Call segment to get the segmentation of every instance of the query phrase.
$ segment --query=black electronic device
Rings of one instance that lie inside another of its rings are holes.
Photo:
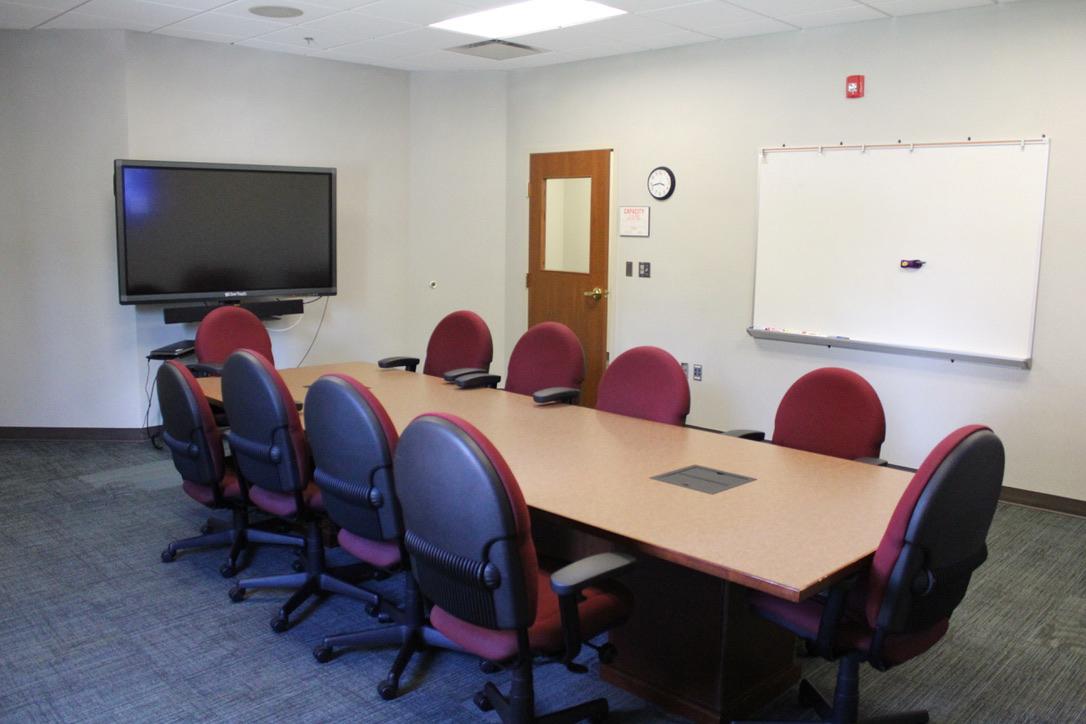
[[[154,360],[167,360],[181,358],[194,352],[195,341],[192,339],[184,339],[160,347],[153,350],[147,355],[147,359]]]
[[[299,299],[257,301],[240,303],[239,306],[252,312],[261,319],[265,319],[304,313],[304,302]],[[167,307],[162,310],[165,324],[184,323],[198,323],[217,306],[185,306],[183,307]]]
[[[248,299],[256,297],[327,295],[336,294],[336,169],[328,168],[116,160],[114,182],[117,226],[119,293],[121,304]]]

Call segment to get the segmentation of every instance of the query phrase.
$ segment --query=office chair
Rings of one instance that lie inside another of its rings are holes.
[[[690,392],[686,376],[678,362],[665,350],[651,346],[634,347],[621,354],[608,365],[598,386],[596,409],[670,424],[683,425],[690,408]]]
[[[403,524],[394,484],[392,463],[398,435],[381,402],[357,380],[345,375],[334,374],[321,377],[307,392],[305,408],[306,429],[315,462],[314,479],[322,492],[327,514],[339,526],[338,541],[343,549],[375,568],[389,573],[406,566],[407,555],[403,548]],[[328,636],[312,651],[318,663],[330,661],[338,647],[371,647],[396,644],[402,647],[385,681],[377,687],[381,698],[392,699],[397,695],[400,678],[415,651],[427,645],[459,650],[457,646],[426,623],[422,601],[414,577],[404,574],[404,603],[401,609],[373,594],[370,604],[370,613],[382,613],[393,621],[394,625],[365,631]]]
[[[201,547],[230,545],[227,561],[219,569],[225,578],[236,574],[239,555],[251,542],[299,546],[304,542],[299,538],[249,528],[248,504],[235,473],[225,460],[220,431],[215,422],[209,403],[194,377],[182,363],[172,360],[161,366],[157,374],[158,397],[163,420],[163,440],[170,450],[174,465],[182,478],[182,489],[190,498],[212,509],[229,509],[232,514],[232,525],[230,529],[171,542],[161,554],[162,562],[173,562],[178,551]]]
[[[221,373],[222,366],[231,353],[239,349],[250,349],[257,352],[274,364],[270,335],[258,317],[246,309],[236,306],[220,306],[208,313],[198,325],[194,344],[198,363],[189,366],[197,376],[215,376]]]
[[[885,437],[885,418],[882,404],[874,388],[860,375],[847,369],[830,367],[813,370],[799,378],[784,394],[777,409],[772,444],[821,454],[885,465],[878,455]],[[753,430],[732,430],[726,434],[757,440],[765,440],[765,433]]]
[[[238,580],[228,593],[232,601],[240,602],[249,589],[288,588],[296,590],[271,621],[272,631],[281,632],[290,627],[289,615],[311,596],[324,592],[336,592],[371,603],[374,595],[338,579],[326,571],[320,524],[324,507],[320,490],[311,482],[312,467],[308,448],[295,402],[282,379],[268,360],[252,350],[240,350],[231,354],[223,368],[222,388],[225,407],[233,425],[225,434],[234,454],[239,474],[253,504],[263,511],[304,526],[305,572]]]
[[[839,659],[837,684],[832,707],[806,680],[800,683],[800,702],[816,709],[824,722],[847,723],[857,722],[859,664],[865,660],[881,672],[927,651],[946,634],[951,614],[964,597],[972,574],[988,556],[985,541],[998,501],[1004,466],[1004,451],[1000,439],[986,426],[972,425],[958,429],[942,440],[929,454],[915,475],[896,507],[869,569],[858,577],[832,587],[825,598],[792,603],[755,591],[748,596],[754,612],[807,640],[809,649],[828,660]],[[929,720],[926,710],[879,718],[879,722],[923,724]]]
[[[574,332],[562,323],[550,321],[535,325],[526,331],[517,342],[510,356],[505,391],[532,396],[537,402],[576,401],[585,373],[585,357],[582,345]],[[496,387],[501,377],[480,372],[457,375],[455,370],[444,376],[462,388]]]
[[[592,587],[634,564],[631,556],[609,552],[578,561],[549,576],[538,567],[528,511],[518,483],[501,455],[481,432],[462,419],[446,414],[427,414],[417,417],[403,432],[393,460],[405,527],[405,544],[415,577],[424,596],[433,603],[429,619],[435,628],[466,651],[492,662],[513,661],[512,683],[507,697],[490,681],[473,699],[481,711],[496,710],[503,722],[570,722],[588,718],[599,721],[608,714],[606,699],[597,699],[537,718],[534,711],[533,654],[553,655],[572,671],[587,670],[573,662],[583,642],[626,619],[631,606],[628,594],[616,588]]]
[[[493,348],[491,334],[486,324],[480,316],[470,311],[463,310],[449,313],[435,327],[428,342],[423,374],[442,377],[451,370],[458,369],[463,373],[488,371],[493,355]],[[394,356],[378,360],[378,367],[385,368],[403,367],[412,372],[416,371],[420,360],[416,357]]]

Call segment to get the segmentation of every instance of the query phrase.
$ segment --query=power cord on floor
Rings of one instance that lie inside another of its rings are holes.
[[[160,450],[165,448],[161,438],[160,432],[152,433],[150,428],[149,419],[153,396],[157,383],[157,376],[152,382],[150,373],[151,363],[151,359],[148,357],[145,378],[145,394],[147,398],[147,404],[144,417],[143,428],[145,435],[151,443],[153,447]]]

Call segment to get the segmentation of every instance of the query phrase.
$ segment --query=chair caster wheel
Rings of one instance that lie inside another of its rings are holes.
[[[490,675],[500,672],[502,668],[498,663],[483,659],[479,661],[479,668],[482,673]]]
[[[237,571],[236,567],[232,563],[228,562],[220,566],[219,571],[223,578],[230,578],[234,576]]]
[[[334,656],[334,652],[332,648],[323,644],[316,646],[313,650],[313,656],[318,663],[328,663]]]
[[[290,627],[289,618],[281,613],[271,620],[270,625],[273,632],[280,633],[287,631]]]
[[[171,548],[169,547],[162,551],[161,556],[161,561],[164,563],[168,563],[174,561],[176,557],[176,552]]]
[[[377,689],[380,697],[386,701],[394,699],[398,694],[398,686],[386,681],[379,684]]]
[[[236,603],[244,600],[246,593],[245,589],[238,585],[235,585],[229,590],[228,595],[231,601]]]
[[[609,664],[613,662],[617,655],[617,649],[612,644],[608,643],[603,645],[599,648],[597,653],[600,663],[605,664]]]
[[[482,692],[477,692],[473,697],[473,701],[479,710],[485,712],[491,711],[494,707],[488,696]]]

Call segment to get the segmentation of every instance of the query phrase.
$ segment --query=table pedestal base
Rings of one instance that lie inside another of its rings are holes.
[[[610,634],[619,655],[612,664],[601,667],[602,678],[672,712],[699,722],[721,722],[752,715],[799,680],[800,670],[794,659],[795,639],[789,632],[753,616],[746,605],[746,588],[696,571],[642,554],[638,566],[621,578],[636,598],[631,619]],[[540,554],[567,560],[621,547],[614,542],[580,530],[573,530],[555,517],[533,511],[533,532]]]

